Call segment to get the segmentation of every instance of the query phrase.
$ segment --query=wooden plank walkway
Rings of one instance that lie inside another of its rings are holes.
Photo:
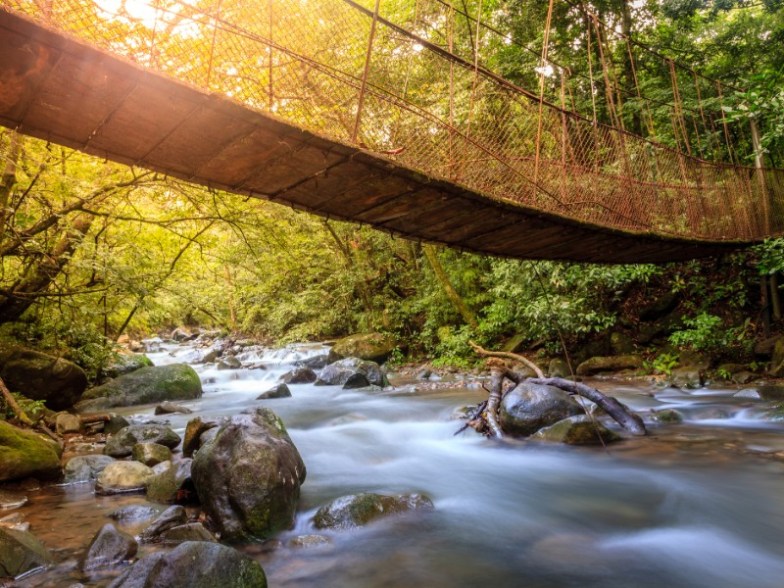
[[[524,259],[550,259],[608,263],[658,263],[714,255],[749,244],[692,240],[642,233],[631,233],[590,225],[492,198],[406,168],[392,158],[326,139],[267,114],[148,71],[124,59],[109,55],[12,13],[0,9],[0,124],[20,132],[124,164],[145,167],[191,182],[235,193],[263,198],[331,218],[363,223],[404,237],[438,243],[473,252]]]

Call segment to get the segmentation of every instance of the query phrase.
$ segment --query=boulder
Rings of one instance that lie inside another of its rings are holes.
[[[153,470],[147,466],[138,462],[132,461],[116,461],[106,466],[98,475],[96,482],[96,493],[106,495],[135,492],[144,492],[147,483],[154,475]]]
[[[227,356],[217,362],[217,370],[227,370],[240,369],[242,366],[241,362],[234,356]]]
[[[182,506],[176,505],[168,508],[158,515],[152,523],[144,529],[139,538],[144,542],[149,542],[153,541],[161,535],[165,531],[175,527],[183,525],[187,523],[187,513]]]
[[[137,553],[138,545],[132,536],[116,529],[113,524],[106,524],[94,536],[82,560],[81,565],[82,570],[87,571],[119,564],[134,557]]]
[[[257,562],[234,549],[217,543],[202,541],[189,541],[179,545],[169,552],[156,552],[142,558],[110,584],[110,588],[219,588],[231,586],[233,588],[267,588],[266,578],[263,570]]]
[[[156,519],[165,510],[163,506],[153,505],[146,505],[130,505],[119,508],[111,513],[109,516],[123,526],[138,525]]]
[[[261,394],[257,398],[258,400],[291,397],[292,395],[290,390],[286,383],[280,383]]]
[[[209,421],[202,421],[200,417],[191,420],[187,423],[184,435],[182,453],[184,457],[191,457],[196,450],[201,446],[201,437],[203,433],[218,426],[218,423]]]
[[[301,366],[293,369],[282,376],[281,381],[286,384],[302,384],[314,382],[319,378],[312,368],[305,366]]]
[[[75,408],[81,412],[97,411],[120,406],[128,406],[174,400],[189,400],[202,397],[202,386],[197,373],[188,364],[171,364],[164,366],[145,367],[117,378],[87,391]]]
[[[160,424],[146,424],[144,425],[130,425],[117,432],[108,439],[104,449],[104,454],[114,457],[126,457],[131,455],[133,447],[139,443],[156,443],[172,449],[178,446],[181,439],[169,426]]]
[[[313,370],[319,370],[326,366],[329,362],[329,353],[324,353],[316,355],[297,361],[296,364],[299,367],[307,367]]]
[[[232,541],[258,537],[266,537],[292,526],[299,496],[300,486],[304,481],[306,473],[305,467],[281,420],[270,410],[261,407],[252,414],[236,416],[217,430],[215,437],[200,448],[193,461],[192,478],[203,508],[221,534],[222,539]]]
[[[501,403],[499,411],[499,419],[502,429],[510,435],[526,436],[534,434],[540,429],[554,424],[559,421],[572,416],[576,416],[584,413],[579,404],[566,393],[556,387],[533,384],[529,382],[523,382],[507,393]]]
[[[172,455],[171,448],[157,443],[147,442],[135,444],[132,448],[131,455],[132,459],[150,467],[166,461],[171,460]]]
[[[388,380],[378,364],[372,361],[355,358],[346,358],[328,365],[320,373],[318,379],[315,383],[316,386],[325,385],[345,385],[353,375],[358,373],[364,375],[369,384],[376,385],[382,387],[389,385]]]
[[[18,531],[0,526],[0,578],[13,578],[31,571],[51,564],[53,560],[48,551],[36,537],[27,531]]]
[[[576,374],[580,376],[589,376],[601,373],[616,372],[624,370],[637,370],[643,368],[643,361],[641,357],[636,355],[617,355],[613,356],[601,356],[593,357],[579,364],[576,370]]]
[[[370,333],[366,334],[356,334],[338,340],[331,349],[331,354],[341,358],[347,358],[352,357],[382,363],[388,359],[396,348],[396,344],[389,336],[379,333]]]
[[[70,408],[80,399],[88,384],[87,377],[83,369],[71,361],[51,356],[32,350],[12,347],[0,350],[0,376],[10,390],[33,400],[42,400],[49,409],[56,410],[64,410]]]
[[[78,416],[66,412],[58,413],[55,419],[55,430],[59,435],[80,433],[82,426],[81,420]]]
[[[189,541],[200,541],[217,542],[217,539],[202,524],[197,522],[176,526],[162,532],[159,537],[162,543],[167,544],[177,544]]]
[[[116,360],[111,364],[103,369],[101,373],[106,378],[115,378],[132,372],[145,367],[150,367],[154,365],[152,361],[144,354],[126,354],[119,354]]]
[[[64,484],[70,484],[90,482],[96,480],[98,475],[110,464],[115,461],[112,457],[104,455],[85,455],[71,458],[66,464],[64,471]]]
[[[333,529],[342,530],[362,526],[381,517],[417,510],[431,511],[434,507],[432,501],[426,496],[419,494],[408,494],[391,496],[372,493],[362,493],[362,494],[343,496],[320,508],[314,516],[313,521],[315,527],[319,529]]]
[[[351,374],[343,385],[343,389],[354,389],[365,388],[371,385],[364,373],[356,372]]]
[[[608,429],[599,422],[582,415],[568,418],[560,421],[550,426],[541,429],[533,435],[532,439],[554,442],[558,442],[570,445],[600,445],[619,440],[620,436]]]
[[[169,336],[169,338],[177,342],[184,342],[196,339],[198,337],[198,333],[192,333],[182,327],[177,327],[179,328],[174,329]]]
[[[59,455],[55,444],[39,435],[16,427],[0,419],[0,482],[31,477],[48,479],[56,477],[61,473]]]
[[[669,378],[669,385],[676,388],[683,389],[696,389],[701,387],[704,383],[704,374],[702,369],[698,366],[691,366],[687,365],[675,368],[670,373]]]
[[[191,476],[192,460],[188,458],[172,463],[164,471],[157,473],[147,482],[147,497],[150,501],[163,503],[182,502],[195,495]]]
[[[118,432],[124,428],[130,425],[130,422],[125,418],[119,415],[113,413],[109,415],[109,420],[105,421],[103,431],[105,434],[110,435],[114,434]]]
[[[184,406],[169,401],[165,401],[155,407],[154,413],[155,415],[170,414],[192,414],[192,410]]]

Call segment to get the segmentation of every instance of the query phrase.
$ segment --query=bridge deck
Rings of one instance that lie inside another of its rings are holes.
[[[440,243],[465,250],[508,257],[618,263],[664,262],[711,255],[747,245],[739,242],[711,242],[620,231],[585,224],[508,202],[503,202],[406,168],[394,159],[329,140],[227,99],[148,71],[124,59],[112,56],[9,12],[0,9],[0,124],[24,133],[122,163],[152,169],[188,181],[235,193],[260,197],[328,217],[359,222],[406,237]]]

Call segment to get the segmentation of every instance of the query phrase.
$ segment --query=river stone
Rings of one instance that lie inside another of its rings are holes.
[[[202,386],[197,373],[189,365],[180,363],[161,366],[145,367],[124,375],[85,392],[76,408],[81,412],[98,411],[114,407],[156,403],[168,400],[189,400],[202,397]]]
[[[191,457],[196,450],[201,446],[201,438],[204,433],[209,430],[218,427],[218,423],[211,421],[204,421],[199,417],[191,420],[187,423],[184,435],[182,453],[186,457]]]
[[[152,361],[144,354],[131,354],[125,353],[117,356],[117,359],[110,365],[103,368],[102,375],[107,378],[115,378],[132,372],[145,367],[150,367],[154,365]]]
[[[104,425],[103,432],[108,435],[112,435],[118,432],[124,428],[130,425],[130,422],[125,418],[112,412],[109,416],[109,420],[105,421]]]
[[[352,376],[358,373],[365,376],[369,384],[376,385],[382,387],[389,385],[388,380],[378,364],[372,361],[357,359],[359,358],[346,358],[330,364],[320,371],[318,380],[315,383],[316,386],[325,385],[345,385]]]
[[[319,370],[326,366],[329,362],[329,353],[323,353],[321,354],[315,355],[298,361],[296,362],[297,366],[307,367],[313,370]]]
[[[281,377],[281,381],[285,384],[298,384],[313,383],[319,378],[311,367],[301,366],[293,369],[286,373]]]
[[[52,563],[52,557],[42,543],[32,534],[26,531],[14,530],[0,526],[0,578],[14,578],[20,575]]]
[[[20,493],[4,490],[0,488],[0,511],[19,508],[28,502],[28,499],[26,495]]]
[[[761,398],[767,401],[784,401],[784,386],[778,385],[761,385],[756,388]]]
[[[416,510],[433,510],[433,502],[427,497],[420,494],[409,494],[390,496],[372,493],[362,493],[362,494],[343,496],[320,508],[314,516],[313,521],[315,527],[319,529],[333,529],[342,530],[362,526],[376,519],[394,514],[398,514]]]
[[[548,427],[542,428],[530,438],[539,440],[564,443],[570,445],[599,445],[619,440],[621,437],[608,429],[599,422],[582,415],[568,418],[560,421]]]
[[[189,541],[198,541],[217,542],[217,539],[202,524],[197,522],[176,526],[166,530],[160,534],[160,539],[163,544],[177,544]]]
[[[293,525],[301,484],[305,481],[306,470],[298,451],[289,437],[281,420],[271,411],[260,407],[252,414],[235,416],[219,428],[214,438],[199,449],[193,461],[192,478],[203,508],[212,521],[224,540],[237,541],[254,537],[264,538]]]
[[[55,420],[55,430],[59,435],[79,433],[81,431],[82,427],[81,419],[76,415],[65,412],[57,413]]]
[[[669,376],[669,384],[674,387],[682,389],[696,389],[701,387],[704,383],[703,371],[699,366],[693,365],[688,365],[679,367],[673,369]]]
[[[120,508],[112,512],[109,516],[123,526],[134,525],[154,520],[164,511],[164,507],[156,505],[129,505]]]
[[[351,374],[344,384],[342,389],[354,389],[365,388],[371,385],[367,378],[363,373],[357,372],[352,374]]]
[[[219,361],[218,360],[217,367],[218,370],[229,370],[240,369],[242,366],[241,362],[234,356],[227,356]]]
[[[149,542],[154,540],[165,531],[174,527],[180,526],[187,523],[187,513],[183,507],[179,505],[175,505],[168,508],[164,511],[141,533],[140,538],[143,542]]]
[[[257,400],[280,398],[291,397],[292,395],[290,390],[286,383],[280,383],[261,394],[257,398]]]
[[[347,358],[351,357],[380,363],[384,363],[391,355],[396,348],[396,344],[389,336],[379,333],[370,333],[366,334],[356,334],[341,339],[336,342],[331,349],[331,354],[341,358]]]
[[[508,392],[502,400],[499,411],[499,419],[502,430],[511,435],[527,436],[533,434],[539,430],[571,416],[576,416],[584,413],[581,407],[566,393],[556,387],[533,384],[529,382],[523,382]]]
[[[132,448],[131,456],[133,460],[144,464],[150,467],[172,459],[172,453],[170,448],[157,443],[145,443],[136,443]]]
[[[172,449],[178,446],[181,439],[169,426],[160,424],[145,424],[143,425],[130,425],[122,429],[109,438],[104,449],[104,454],[114,457],[126,457],[131,455],[133,447],[139,443],[156,443]]]
[[[141,463],[133,461],[115,461],[105,467],[103,471],[98,474],[96,482],[96,493],[108,495],[112,494],[144,491],[147,483],[154,474],[153,470],[147,466]]]
[[[758,390],[751,388],[746,388],[748,389],[743,389],[734,394],[733,393],[733,398],[758,399],[762,398]]]
[[[192,414],[193,411],[189,408],[169,401],[164,401],[164,402],[156,406],[154,412],[155,415],[169,414],[173,414],[177,413],[182,414]]]
[[[234,549],[217,543],[200,541],[182,543],[169,552],[156,552],[142,558],[113,582],[108,588],[267,588],[266,578],[263,570],[257,562]]]
[[[651,410],[651,419],[655,422],[666,424],[677,424],[683,422],[683,415],[675,409],[664,409],[662,410]]]
[[[89,482],[93,481],[107,466],[115,461],[112,457],[104,455],[85,455],[81,456],[75,456],[68,461],[64,469],[64,484],[71,484]]]
[[[81,565],[82,570],[87,571],[119,564],[134,557],[137,553],[138,545],[132,536],[117,529],[111,524],[106,524],[94,536],[82,560]]]
[[[308,535],[300,535],[290,540],[289,545],[293,547],[304,548],[323,546],[331,543],[328,537],[321,535],[310,534]]]
[[[74,363],[64,359],[51,356],[35,351],[22,348],[11,347],[0,350],[0,377],[11,392],[18,392],[33,400],[42,400],[50,410],[64,410],[70,408],[80,399],[88,384],[87,377],[83,369]]]
[[[579,364],[576,370],[576,374],[580,376],[589,376],[601,373],[614,372],[625,370],[640,370],[643,366],[643,361],[641,357],[636,355],[619,355],[615,356],[601,356],[593,357]]]
[[[548,376],[552,378],[558,377],[563,378],[567,378],[571,376],[570,370],[569,366],[565,360],[558,358],[554,358],[549,362],[548,369]]]
[[[191,477],[192,459],[186,458],[174,463],[168,461],[169,465],[164,471],[156,473],[154,477],[149,480],[147,486],[147,498],[152,501],[164,503],[183,502],[195,494]]]
[[[32,432],[18,428],[0,419],[0,482],[31,477],[50,479],[60,475],[60,459],[54,443]]]

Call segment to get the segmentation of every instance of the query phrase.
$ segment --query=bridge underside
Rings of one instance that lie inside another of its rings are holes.
[[[152,169],[191,182],[239,194],[253,195],[328,217],[359,222],[409,238],[433,242],[480,253],[526,259],[551,259],[609,263],[666,262],[718,254],[746,245],[739,243],[714,243],[623,232],[587,225],[506,202],[498,201],[441,180],[433,179],[397,164],[394,159],[325,139],[227,99],[146,71],[132,63],[101,52],[0,9],[0,124],[18,131],[121,163]]]

